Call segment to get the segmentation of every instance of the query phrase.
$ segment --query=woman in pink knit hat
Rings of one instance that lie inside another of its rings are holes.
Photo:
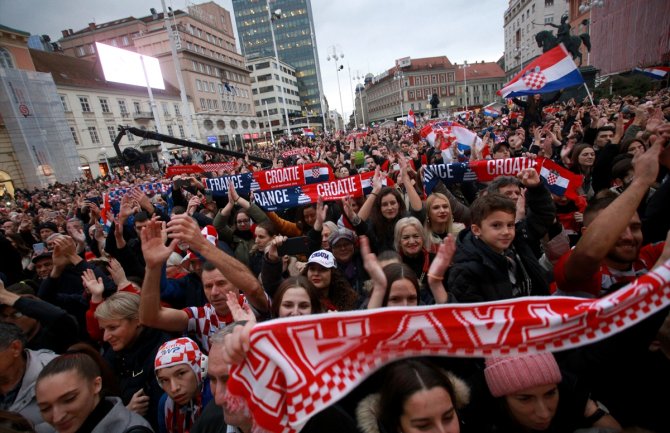
[[[616,432],[621,430],[621,426],[608,412],[589,397],[589,392],[571,375],[561,371],[552,353],[541,353],[487,359],[484,373],[487,392],[473,393],[472,403],[466,411],[471,417],[466,416],[466,424],[480,432],[513,433],[524,432],[572,432],[578,429],[596,427]],[[482,417],[483,412],[488,416]]]

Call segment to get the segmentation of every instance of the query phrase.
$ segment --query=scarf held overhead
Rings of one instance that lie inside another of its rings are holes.
[[[213,196],[225,196],[228,192],[228,181],[232,181],[235,188],[238,194],[247,195],[254,191],[280,188],[295,187],[326,181],[333,180],[333,175],[332,170],[329,165],[321,163],[312,163],[300,165],[259,171],[251,173],[245,173],[215,178],[206,178],[202,180],[206,188],[211,189]]]
[[[295,187],[253,191],[254,203],[267,212],[274,211],[296,207],[302,205],[316,203],[320,197],[325,201],[339,200],[348,197],[357,198],[368,194],[372,189],[372,180],[375,172],[367,172],[362,174],[318,183]],[[387,177],[382,180],[382,185],[386,186],[395,184]]]
[[[560,297],[532,297],[478,304],[460,304],[407,308],[384,308],[373,311],[359,311],[275,320],[257,324],[251,332],[250,350],[244,363],[233,366],[227,386],[227,407],[232,410],[250,410],[255,423],[254,432],[271,432],[295,433],[315,414],[339,400],[380,367],[398,359],[421,356],[485,357],[569,349],[595,342],[611,336],[635,324],[670,304],[670,260],[616,292],[599,299]]]

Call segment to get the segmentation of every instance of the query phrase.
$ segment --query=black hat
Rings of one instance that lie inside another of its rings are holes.
[[[58,233],[59,231],[57,226],[55,223],[49,221],[47,222],[43,222],[37,226],[37,230],[38,234],[42,229],[48,229],[54,232],[54,233]]]
[[[499,151],[501,149],[499,148],[503,146],[507,147],[508,150],[510,150],[510,146],[508,142],[504,141],[501,142],[497,143],[496,143],[493,148],[492,152],[495,153]]]
[[[47,258],[52,258],[52,252],[47,250],[42,253],[33,257],[32,260],[33,263],[35,263],[40,260]]]

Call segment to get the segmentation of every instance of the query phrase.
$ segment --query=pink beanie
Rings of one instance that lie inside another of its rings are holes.
[[[526,389],[541,385],[558,384],[562,378],[558,365],[552,353],[537,353],[510,357],[490,358],[486,360],[485,377],[491,394],[495,397],[512,394]]]

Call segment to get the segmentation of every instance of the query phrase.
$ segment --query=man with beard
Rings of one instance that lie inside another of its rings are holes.
[[[659,170],[659,160],[665,165],[670,157],[670,148],[664,146],[668,139],[665,134],[661,134],[649,150],[634,160],[634,176],[628,188],[619,196],[609,192],[600,195],[590,202],[584,212],[582,237],[573,250],[565,254],[555,266],[554,273],[559,293],[589,297],[601,297],[622,287],[670,257],[670,246],[664,249],[665,243],[650,244],[642,246],[643,237],[641,219],[637,212],[637,208],[651,186],[655,183]]]

